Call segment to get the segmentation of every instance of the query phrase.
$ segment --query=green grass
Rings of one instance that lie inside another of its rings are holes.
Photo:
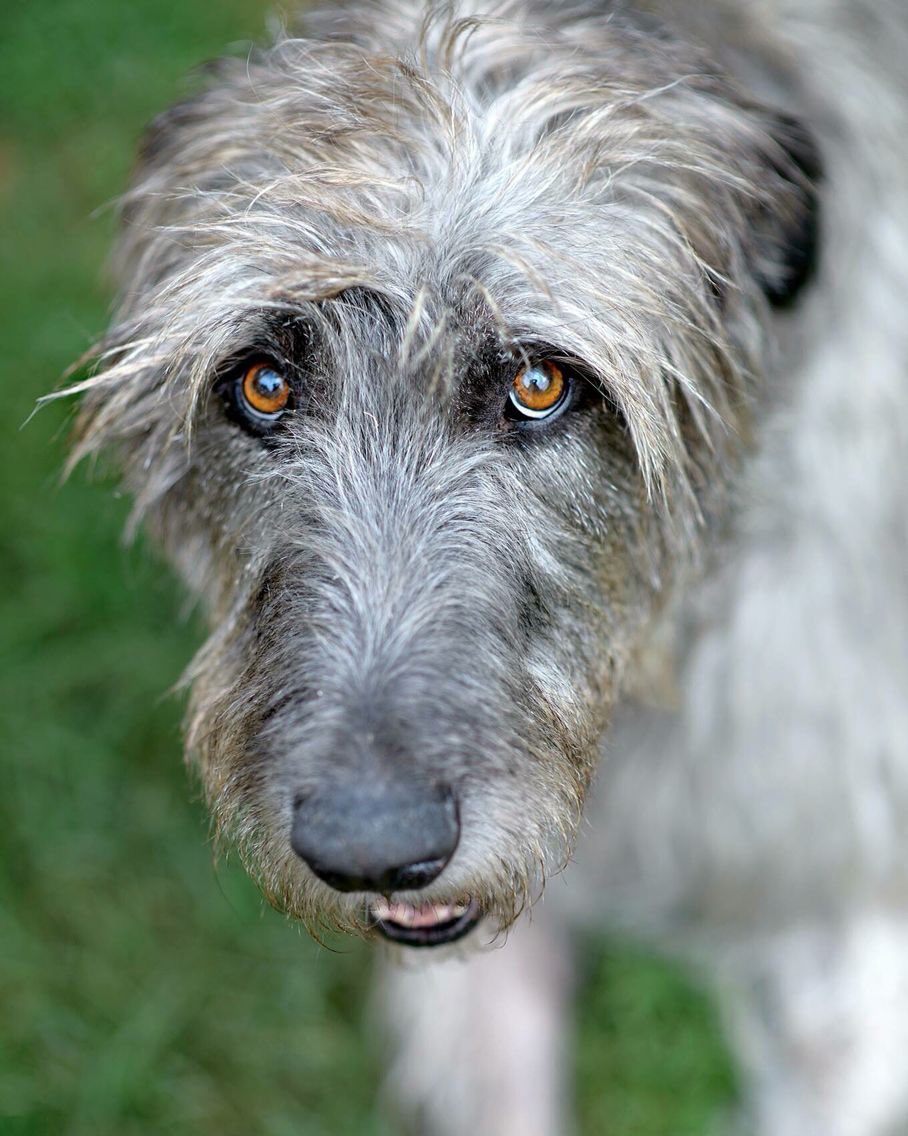
[[[108,299],[102,268],[113,225],[110,209],[95,213],[124,186],[140,125],[184,88],[180,76],[227,45],[260,33],[265,7],[256,0],[41,0],[0,14],[0,336],[4,401],[0,511],[0,674],[0,1135],[9,1136],[167,1133],[200,1136],[376,1136],[390,1131],[374,1106],[381,1066],[363,1028],[369,952],[352,942],[328,952],[268,909],[234,863],[212,866],[206,820],[180,763],[179,702],[166,694],[199,639],[200,629],[182,617],[177,589],[141,542],[126,550],[119,539],[128,507],[111,486],[81,474],[59,487],[69,409],[52,406],[21,429],[33,405],[103,326]],[[579,1023],[577,1078],[584,1133],[608,1136],[696,1136],[732,1097],[732,1080],[710,1009],[679,975],[651,960],[614,946],[591,956]]]

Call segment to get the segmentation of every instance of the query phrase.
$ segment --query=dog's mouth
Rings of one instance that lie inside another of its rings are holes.
[[[416,905],[379,898],[372,903],[371,910],[375,928],[389,940],[408,946],[425,947],[437,946],[451,943],[465,936],[476,926],[482,914],[479,903],[474,899],[449,904],[431,903]]]

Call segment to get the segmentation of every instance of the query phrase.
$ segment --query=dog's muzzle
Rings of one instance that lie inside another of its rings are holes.
[[[375,929],[387,938],[406,945],[429,946],[451,942],[466,935],[481,917],[477,903],[468,898],[454,902],[415,904],[392,899],[392,893],[421,890],[437,879],[452,858],[460,838],[460,824],[456,799],[448,786],[415,782],[376,784],[365,782],[335,784],[297,799],[290,841],[294,851],[324,883],[341,892],[375,892],[380,898],[370,904]]]

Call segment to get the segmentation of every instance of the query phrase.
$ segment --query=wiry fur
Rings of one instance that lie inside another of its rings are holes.
[[[85,391],[76,458],[103,448],[117,453],[137,509],[211,613],[213,633],[193,665],[188,735],[218,826],[233,835],[271,901],[312,924],[369,932],[365,900],[330,890],[291,851],[287,836],[298,795],[346,777],[443,778],[458,788],[463,837],[454,860],[420,898],[478,897],[492,929],[507,927],[570,854],[605,726],[619,709],[599,788],[603,822],[578,859],[614,920],[697,943],[722,940],[726,962],[766,926],[841,925],[855,909],[903,902],[905,789],[908,512],[892,478],[908,434],[905,358],[906,92],[898,64],[908,21],[883,4],[579,4],[420,5],[400,2],[330,8],[268,48],[214,67],[202,92],[152,125],[124,211],[118,312]],[[229,420],[218,392],[219,375],[259,351],[294,373],[305,400],[266,445]],[[521,434],[499,420],[514,365],[540,353],[579,365],[591,389],[584,405],[545,431]],[[766,1133],[871,1136],[870,1121],[784,1119],[775,1104],[761,1112]],[[428,1104],[429,1089],[414,1091],[442,1131],[504,1131]],[[406,1026],[414,1039],[432,1027],[418,998]],[[743,962],[732,985],[750,989]],[[820,266],[810,277],[817,226]]]

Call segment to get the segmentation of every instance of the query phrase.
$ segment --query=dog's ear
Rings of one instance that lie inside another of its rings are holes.
[[[154,117],[145,127],[140,140],[134,173],[142,174],[149,169],[170,164],[185,142],[186,137],[201,129],[204,123],[211,120],[213,113],[220,109],[226,91],[222,89],[230,82],[236,63],[232,58],[212,59],[195,69],[193,76],[193,89]]]
[[[111,266],[123,297],[140,284],[145,292],[184,254],[181,241],[175,236],[169,243],[161,236],[169,226],[188,224],[201,209],[205,193],[229,184],[242,159],[238,144],[233,150],[225,126],[231,122],[230,89],[226,84],[216,85],[221,68],[220,63],[207,66],[201,76],[208,84],[156,116],[143,131],[130,180],[131,186],[120,202],[121,228]],[[231,118],[239,124],[243,119],[243,105],[236,106]],[[150,261],[145,254],[153,242],[156,256]]]
[[[775,115],[770,123],[768,132],[771,142],[764,159],[769,167],[767,173],[777,187],[771,204],[761,203],[754,218],[751,266],[759,286],[773,307],[786,308],[792,304],[815,273],[820,250],[820,186],[822,179],[821,155],[811,131],[800,121],[787,115]]]

